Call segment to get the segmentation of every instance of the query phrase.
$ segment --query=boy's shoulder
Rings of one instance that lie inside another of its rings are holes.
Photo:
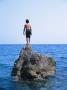
[[[25,26],[29,26],[27,25],[31,26],[31,24],[29,23],[24,25]]]

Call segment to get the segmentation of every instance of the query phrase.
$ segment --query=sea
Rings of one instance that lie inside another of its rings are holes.
[[[13,80],[12,76],[11,75],[12,68],[16,59],[20,56],[19,55],[21,48],[22,48],[26,45],[22,44],[0,44],[0,90],[67,90],[67,44],[33,44],[31,45],[33,50],[34,51],[42,54],[43,55],[50,57],[53,57],[56,62],[56,72],[54,76],[52,77],[51,77],[45,81],[34,81],[36,82],[30,81],[17,81]]]

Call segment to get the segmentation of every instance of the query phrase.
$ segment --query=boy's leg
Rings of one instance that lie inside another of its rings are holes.
[[[26,38],[26,41],[28,45],[28,38]]]
[[[30,43],[30,36],[29,38],[29,45]]]

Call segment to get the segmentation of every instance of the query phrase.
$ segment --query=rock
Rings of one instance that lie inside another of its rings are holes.
[[[15,61],[14,66],[12,70],[11,74],[15,79],[20,80],[43,80],[47,77],[52,76],[55,74],[56,68],[56,63],[53,59],[53,58],[41,55],[40,53],[37,53],[32,50],[31,46],[27,45],[27,46],[24,47],[26,48],[22,48],[19,55],[19,58]]]

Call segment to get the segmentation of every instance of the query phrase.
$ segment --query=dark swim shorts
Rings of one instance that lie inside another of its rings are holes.
[[[29,38],[30,38],[31,32],[31,30],[26,30],[26,37]]]

